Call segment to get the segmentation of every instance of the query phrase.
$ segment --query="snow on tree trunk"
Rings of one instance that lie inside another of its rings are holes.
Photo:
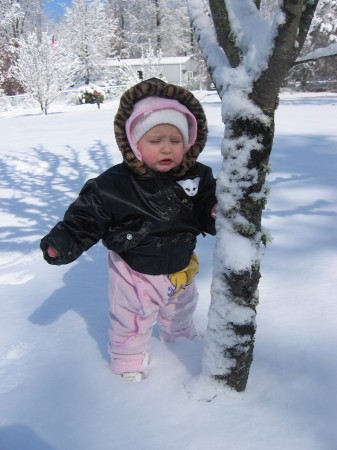
[[[268,163],[272,145],[274,129],[272,119],[263,121],[254,118],[250,119],[237,118],[226,123],[226,131],[222,146],[223,166],[217,181],[218,212],[217,223],[217,241],[215,249],[212,290],[212,296],[203,365],[204,373],[213,377],[238,391],[245,389],[253,357],[254,339],[256,327],[256,307],[258,303],[258,285],[260,277],[260,245],[269,239],[261,226],[262,212],[266,202],[268,191],[265,185],[265,178],[269,167]]]
[[[260,272],[260,247],[268,241],[268,235],[261,226],[262,212],[265,206],[268,192],[265,182],[274,135],[274,115],[277,107],[279,91],[283,81],[304,42],[317,1],[305,0],[287,0],[276,2],[270,20],[263,16],[258,8],[264,3],[247,0],[210,0],[212,22],[202,0],[188,0],[189,10],[195,31],[208,68],[222,101],[222,120],[226,126],[221,151],[223,158],[222,168],[217,177],[218,212],[216,222],[217,231],[210,307],[203,362],[203,376],[220,382],[239,392],[246,388],[253,355]]]

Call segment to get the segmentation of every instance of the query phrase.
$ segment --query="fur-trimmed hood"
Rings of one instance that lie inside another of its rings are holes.
[[[189,149],[185,155],[180,166],[172,171],[176,176],[183,176],[191,166],[193,166],[206,143],[208,130],[206,117],[203,109],[200,103],[191,92],[182,87],[168,83],[156,78],[152,78],[141,82],[127,90],[122,96],[120,100],[120,104],[114,120],[114,128],[116,140],[125,162],[132,170],[140,174],[145,174],[149,170],[143,163],[136,158],[129,144],[126,133],[125,125],[133,110],[134,104],[146,97],[151,96],[155,96],[177,100],[182,104],[187,107],[196,118],[198,126],[198,131],[196,141]]]

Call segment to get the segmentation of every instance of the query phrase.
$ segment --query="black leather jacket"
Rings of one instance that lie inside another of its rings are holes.
[[[141,82],[127,90],[122,96],[114,121],[114,128],[117,145],[123,156],[123,163],[112,167],[96,178],[88,181],[83,188],[78,198],[69,208],[64,217],[41,241],[41,246],[45,259],[51,264],[66,264],[75,260],[85,251],[101,239],[107,247],[117,253],[136,271],[152,275],[173,273],[186,267],[196,244],[196,236],[201,233],[215,234],[214,220],[210,216],[211,209],[216,202],[215,195],[215,182],[210,168],[197,162],[197,158],[205,146],[208,132],[206,116],[198,99],[189,91],[180,86],[172,85],[155,78]],[[196,118],[198,126],[197,139],[184,155],[182,163],[176,168],[167,173],[160,173],[153,171],[135,157],[126,136],[125,124],[133,110],[134,104],[146,96],[156,96],[176,99],[190,110]],[[197,194],[192,196],[188,186],[183,187],[178,183],[188,179],[191,185],[200,177]],[[47,253],[48,244],[54,246],[60,254],[60,258],[50,258]]]
[[[210,168],[198,162],[182,177],[150,171],[142,175],[134,173],[124,162],[109,169],[98,177],[88,181],[84,186],[77,199],[66,212],[63,221],[59,222],[40,243],[46,260],[51,264],[66,264],[73,261],[101,239],[107,247],[120,255],[131,268],[139,272],[153,275],[173,273],[182,269],[188,264],[196,244],[196,236],[201,233],[215,234],[214,220],[210,216],[211,209],[216,202],[215,195],[215,182]],[[190,196],[187,187],[186,192],[179,182],[187,179],[196,181],[200,178],[196,195]],[[49,245],[53,246],[60,252],[60,258],[50,258],[46,251]]]

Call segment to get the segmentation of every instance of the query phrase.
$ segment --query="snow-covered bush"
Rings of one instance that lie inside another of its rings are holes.
[[[105,93],[102,89],[102,88],[92,84],[90,85],[86,85],[79,88],[77,97],[79,102],[83,104],[84,103],[96,103],[98,100],[100,104],[101,103],[103,102],[105,97]]]

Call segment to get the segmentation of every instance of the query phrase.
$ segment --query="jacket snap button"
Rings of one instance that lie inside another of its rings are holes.
[[[126,237],[127,240],[132,240],[133,238],[132,234],[128,233]]]

